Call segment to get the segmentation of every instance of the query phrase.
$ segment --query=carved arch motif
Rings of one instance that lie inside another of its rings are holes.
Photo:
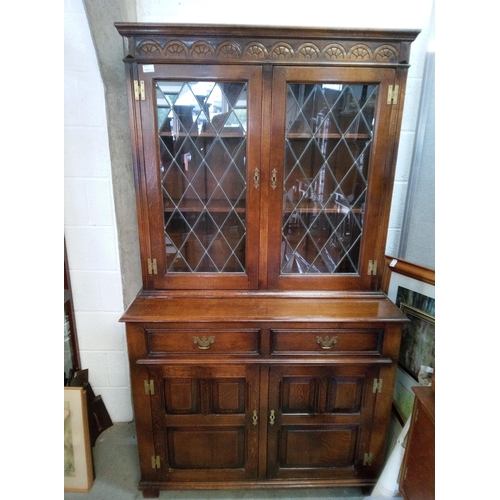
[[[214,49],[211,44],[205,41],[196,41],[190,48],[190,52],[193,56],[198,57],[203,57],[212,56],[214,53]]]
[[[151,54],[159,53],[161,52],[161,48],[159,44],[154,41],[150,40],[145,40],[139,44],[137,48],[138,53],[142,53]]]
[[[286,43],[282,42],[278,42],[278,43],[274,45],[271,49],[270,53],[272,58],[277,59],[289,59],[293,57],[294,53],[292,46]]]
[[[297,53],[299,58],[308,59],[316,59],[320,56],[320,52],[317,46],[311,43],[304,43],[297,49]]]
[[[364,44],[358,44],[354,46],[353,46],[349,52],[349,58],[352,59],[365,61],[373,59],[372,58],[372,54],[368,46]]]
[[[265,59],[268,55],[266,47],[262,44],[257,42],[251,42],[245,47],[244,51],[244,55],[249,58],[254,59]]]
[[[382,45],[375,50],[374,56],[377,62],[396,62],[398,57],[398,53],[396,49],[392,46],[388,45]]]
[[[337,43],[328,44],[323,50],[322,54],[325,59],[334,60],[338,60],[345,59],[347,54],[345,48],[341,45]]]
[[[236,43],[228,41],[224,41],[217,47],[216,54],[225,57],[233,58],[237,58],[241,56],[241,49]]]
[[[185,44],[178,40],[174,40],[167,43],[164,48],[164,54],[174,57],[186,57],[188,54],[188,50]]]

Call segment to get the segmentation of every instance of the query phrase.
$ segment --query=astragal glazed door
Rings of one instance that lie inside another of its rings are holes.
[[[219,66],[156,64],[139,66],[147,98],[138,104],[142,126],[142,165],[140,182],[146,190],[148,213],[141,214],[143,223],[148,227],[150,255],[142,257],[148,260],[148,278],[153,288],[201,289],[205,288],[248,289],[257,287],[258,253],[250,250],[259,246],[260,185],[253,172],[260,167],[260,137],[257,129],[261,119],[261,68],[257,66]]]
[[[370,261],[382,258],[374,253],[383,227],[380,211],[387,171],[387,157],[391,154],[389,136],[392,106],[387,103],[387,94],[395,76],[394,69],[287,67],[274,68],[273,84],[270,213],[281,215],[270,218],[270,248],[268,266],[270,287],[280,289],[369,289],[371,281],[369,273]]]

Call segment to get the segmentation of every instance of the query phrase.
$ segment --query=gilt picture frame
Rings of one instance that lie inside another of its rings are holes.
[[[64,387],[64,491],[73,492],[88,492],[92,488],[93,482],[93,469],[92,454],[89,431],[86,392],[82,387]]]

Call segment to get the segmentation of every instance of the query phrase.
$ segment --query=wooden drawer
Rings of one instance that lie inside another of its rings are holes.
[[[320,355],[331,354],[380,354],[383,337],[383,330],[369,329],[334,329],[330,330],[271,330],[271,353],[275,355],[296,354],[316,354]]]
[[[152,329],[147,329],[146,334],[148,355],[185,354],[259,354],[259,330],[180,330]]]

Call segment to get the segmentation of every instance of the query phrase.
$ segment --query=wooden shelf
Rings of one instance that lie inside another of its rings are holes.
[[[287,139],[296,139],[307,140],[312,138],[321,139],[334,139],[338,140],[343,138],[347,140],[369,140],[372,138],[371,134],[347,134],[329,133],[325,134],[321,133],[314,134],[306,133],[288,133],[286,136]]]
[[[289,213],[296,212],[300,214],[309,214],[307,213],[316,214],[319,212],[323,212],[331,214],[340,213],[363,213],[363,210],[359,208],[349,208],[345,206],[338,204],[332,205],[328,207],[324,207],[321,205],[312,201],[308,203],[301,202],[299,206],[295,206],[290,203],[286,203],[284,207],[283,206],[284,213]]]
[[[164,211],[168,213],[173,213],[176,209],[182,212],[199,213],[205,210],[210,213],[228,213],[234,209],[237,213],[245,213],[246,209],[246,202],[244,201],[239,203],[236,207],[234,205],[228,206],[228,201],[222,201],[214,200],[209,203],[209,205],[203,205],[203,203],[198,200],[188,200],[176,205],[168,204],[164,201]]]
[[[171,132],[160,132],[160,137],[171,137],[174,141],[179,138],[189,137],[195,140],[198,138],[245,138],[247,134],[240,132],[221,132],[217,134],[213,132],[203,132],[195,134],[188,134],[184,133],[174,134]]]

